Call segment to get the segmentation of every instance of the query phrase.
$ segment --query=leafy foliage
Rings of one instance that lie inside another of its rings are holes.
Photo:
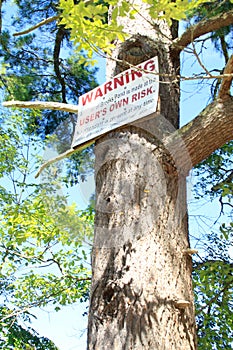
[[[34,329],[30,327],[26,328],[17,322],[17,317],[12,317],[3,319],[5,320],[0,324],[0,348],[7,350],[23,350],[21,349],[30,350],[34,349],[43,350],[58,350],[54,343],[45,337],[40,337],[38,333]],[[5,307],[0,307],[0,314],[3,318],[8,316],[10,310]],[[28,321],[29,317],[27,315],[23,317],[25,321]]]
[[[232,158],[233,142],[229,142],[220,149],[216,151],[206,160],[199,164],[196,168],[196,174],[199,178],[198,182],[195,186],[195,190],[198,196],[209,195],[212,199],[218,196],[224,197],[228,200],[229,204],[232,195],[233,187],[232,179],[233,181],[233,162]]]
[[[227,223],[222,223],[217,232],[213,231],[205,234],[205,255],[195,261],[193,278],[196,301],[197,322],[199,339],[199,349],[232,349],[233,333],[233,325],[231,315],[233,311],[232,295],[233,289],[232,268],[233,264],[232,253],[231,249],[233,240],[232,205],[233,184],[232,167],[232,156],[233,144],[230,142],[220,149],[216,151],[207,159],[197,166],[195,172],[199,178],[194,188],[195,194],[197,199],[204,197],[213,200],[217,198],[220,204],[220,214],[227,213]]]
[[[51,178],[51,169],[41,183],[36,183],[32,177],[31,169],[35,170],[40,159],[38,155],[42,149],[43,145],[38,137],[23,134],[25,116],[20,114],[16,114],[2,120],[2,126],[0,134],[5,148],[1,150],[0,176],[2,176],[0,196],[1,207],[0,220],[0,247],[1,251],[0,264],[0,277],[2,289],[0,316],[4,322],[1,330],[3,339],[16,349],[21,349],[28,344],[32,346],[36,345],[38,349],[46,349],[48,340],[41,338],[30,328],[26,329],[18,323],[18,319],[30,318],[28,311],[31,307],[53,305],[57,312],[61,306],[71,304],[78,300],[84,301],[88,299],[90,279],[90,270],[88,260],[88,246],[84,248],[84,240],[89,242],[92,236],[93,220],[93,213],[91,207],[85,211],[77,210],[76,205],[67,203],[67,197],[62,193],[61,178]],[[54,349],[51,344],[49,348]]]
[[[77,104],[79,96],[97,86],[95,75],[97,69],[85,64],[84,53],[74,54],[72,45],[69,39],[69,31],[62,26],[58,26],[55,20],[45,26],[40,27],[37,31],[21,36],[12,36],[12,29],[16,32],[34,25],[47,18],[59,16],[58,1],[46,0],[42,2],[38,0],[32,2],[28,0],[15,1],[13,14],[6,26],[4,20],[0,40],[0,52],[2,65],[1,70],[0,86],[6,100],[10,99],[27,101],[32,100],[67,102]],[[77,116],[73,114],[56,111],[44,110],[39,113],[28,111],[31,117],[24,121],[25,132],[38,135],[43,139],[48,135],[56,134],[59,142],[52,144],[59,154],[70,148],[75,127]],[[78,183],[80,176],[84,179],[86,170],[93,161],[92,147],[67,160],[69,166],[71,170],[67,171],[66,182],[70,184]],[[8,10],[2,7],[8,17]],[[9,29],[8,23],[12,25]],[[88,160],[85,159],[88,154]]]
[[[194,264],[194,269],[193,278],[195,290],[196,303],[197,323],[200,349],[218,349],[232,349],[233,335],[233,322],[231,317],[233,310],[232,296],[233,288],[233,282],[232,271],[233,261],[229,254],[229,250],[232,246],[233,232],[233,223],[231,222],[228,226],[222,225],[219,235],[213,232],[207,236],[207,252],[208,254],[206,258],[198,261]]]
[[[100,51],[106,54],[111,54],[116,39],[123,41],[127,38],[128,33],[124,32],[122,25],[118,25],[117,17],[126,17],[130,19],[135,18],[140,11],[139,7],[135,4],[124,0],[120,2],[113,0],[107,2],[101,3],[97,0],[90,2],[82,0],[75,4],[73,0],[60,0],[60,5],[59,7],[62,12],[62,19],[60,23],[71,30],[70,38],[76,46],[78,51],[86,51],[89,59],[93,59],[93,52],[99,52]],[[190,11],[192,11],[205,1],[203,0],[181,0],[175,1],[165,0],[163,1],[145,0],[143,1],[148,5],[147,10],[152,21],[161,20],[166,20],[171,26],[172,20],[178,20],[185,19]],[[110,5],[112,9],[111,14],[111,20],[106,24],[106,18],[108,11]]]
[[[3,28],[0,40],[0,54],[4,63],[1,79],[2,87],[4,89],[5,99],[26,100],[32,100],[53,101],[74,103],[78,103],[78,97],[93,88],[97,85],[94,75],[96,73],[96,69],[82,63],[82,55],[73,54],[71,45],[69,40],[69,31],[65,30],[62,26],[57,26],[56,21],[38,29],[40,36],[33,32],[26,35],[13,37],[8,29]],[[23,1],[16,1],[17,6],[11,23],[15,30],[21,30],[26,28],[23,26],[31,26],[48,17],[58,15],[57,1],[33,1],[25,0]],[[62,113],[55,111],[43,111],[40,116],[35,118],[34,123],[35,130],[43,137],[48,134],[50,134],[64,121],[69,117],[69,114]],[[70,145],[70,140],[66,143]]]

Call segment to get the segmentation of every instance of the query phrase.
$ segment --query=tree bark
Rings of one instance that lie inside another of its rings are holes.
[[[114,54],[120,64],[109,61],[109,69],[113,75],[125,69],[124,62],[136,64],[158,54],[160,72],[167,74],[160,84],[160,102],[154,115],[130,125],[113,131],[98,140],[95,147],[96,161],[95,169],[96,183],[96,215],[94,245],[92,255],[92,266],[93,270],[88,330],[88,349],[135,350],[147,349],[172,350],[196,350],[195,324],[191,276],[192,260],[188,250],[189,246],[187,223],[186,200],[186,175],[176,162],[176,156],[171,148],[164,146],[163,139],[175,131],[179,124],[179,86],[168,79],[168,75],[177,74],[179,65],[177,56],[171,56],[170,45],[174,36],[174,28],[168,28],[163,21],[154,29],[148,21],[142,22],[140,15],[133,23],[124,23],[130,27],[132,37],[117,49]],[[188,162],[190,162],[188,154],[184,149]]]
[[[111,133],[99,141],[96,147],[96,157],[97,171],[96,175],[97,197],[95,239],[92,259],[93,273],[89,325],[89,349],[159,349],[163,350],[196,349],[195,328],[191,276],[192,263],[190,255],[185,252],[189,246],[187,231],[187,224],[185,186],[185,177],[178,173],[174,161],[167,150],[143,130],[132,127]]]
[[[36,101],[6,101],[1,104],[5,107],[22,108],[40,109],[41,110],[45,109],[56,110],[64,111],[65,112],[78,113],[78,107],[77,105],[62,103],[56,102]]]
[[[203,35],[227,26],[232,25],[233,21],[233,10],[231,10],[225,13],[219,14],[211,18],[202,20],[198,24],[191,26],[178,38],[173,42],[173,47],[177,52],[177,53],[184,49],[186,47],[196,39]]]
[[[166,148],[172,149],[175,157],[177,166],[186,173],[213,153],[217,149],[221,147],[232,139],[233,131],[233,98],[228,95],[228,98],[220,99],[213,102],[204,109],[196,118],[180,129],[169,135],[164,137],[163,142]]]

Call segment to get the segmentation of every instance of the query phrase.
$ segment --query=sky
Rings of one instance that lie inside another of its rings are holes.
[[[56,312],[49,308],[38,310],[31,310],[37,316],[37,320],[33,320],[32,327],[39,332],[39,334],[45,336],[54,341],[60,350],[86,350],[86,337],[87,317],[82,316],[86,309],[86,304],[77,303],[71,306],[65,307],[61,311]],[[181,126],[193,119],[207,105],[209,97],[210,82],[206,81],[203,85],[198,85],[197,81],[181,82]],[[83,208],[88,205],[89,198],[94,189],[93,176],[90,176],[87,182],[74,187],[69,192],[71,199],[76,201],[79,208]],[[204,215],[209,214],[210,210],[214,221],[219,211],[218,206],[214,202],[210,208],[210,202],[206,203],[199,203],[199,205],[194,204],[190,205],[190,211],[196,215],[200,213]],[[203,59],[203,63],[210,70],[218,65],[222,69],[223,62],[223,58],[217,53],[208,47],[205,53],[201,59]],[[186,76],[190,75],[192,70],[197,74],[201,69],[194,56],[186,54],[181,57],[182,67],[182,74]],[[100,85],[105,82],[105,59],[99,58],[98,66],[99,70],[96,76]],[[189,199],[191,204],[193,200],[191,193],[192,184],[196,181],[192,174],[189,176]],[[195,221],[190,220],[191,230],[200,229],[195,227]]]

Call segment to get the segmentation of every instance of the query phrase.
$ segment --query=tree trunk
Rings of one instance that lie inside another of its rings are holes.
[[[192,260],[188,250],[189,246],[186,207],[186,175],[179,166],[173,150],[164,146],[162,139],[174,131],[179,125],[179,85],[169,77],[176,74],[179,65],[176,57],[171,57],[169,45],[170,40],[174,35],[175,22],[173,28],[167,28],[165,23],[160,23],[156,30],[147,22],[141,24],[141,18],[136,18],[134,23],[130,23],[131,38],[122,45],[118,45],[115,57],[123,62],[116,64],[110,60],[109,67],[113,75],[126,68],[124,61],[136,64],[158,55],[161,78],[159,97],[160,101],[154,115],[133,124],[114,130],[98,140],[95,147],[96,159],[96,215],[94,245],[92,255],[92,266],[93,270],[88,329],[88,349],[135,350],[143,349],[174,350],[187,350],[196,349],[195,326],[191,274]],[[189,157],[181,140],[181,145],[189,163]],[[140,34],[136,31],[140,27]]]

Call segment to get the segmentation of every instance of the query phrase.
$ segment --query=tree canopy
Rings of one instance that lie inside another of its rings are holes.
[[[35,307],[41,307],[52,304],[57,311],[64,305],[72,304],[77,300],[85,301],[88,297],[88,288],[90,281],[90,270],[87,255],[89,249],[84,247],[84,241],[89,242],[92,236],[93,216],[92,209],[78,210],[75,204],[69,204],[67,196],[62,192],[62,177],[53,175],[58,171],[57,167],[52,169],[44,177],[42,182],[33,182],[33,174],[41,159],[40,155],[46,145],[38,136],[25,134],[24,129],[27,118],[30,118],[30,113],[19,115],[19,113],[12,113],[5,117],[1,127],[1,165],[0,169],[1,179],[0,195],[1,207],[0,243],[1,249],[1,317],[2,321],[1,336],[5,343],[3,349],[20,349],[25,348],[26,344],[40,349],[55,349],[54,345],[44,338],[40,338],[32,328],[25,329],[18,321],[31,321],[30,308]],[[47,145],[52,140],[46,140]]]

